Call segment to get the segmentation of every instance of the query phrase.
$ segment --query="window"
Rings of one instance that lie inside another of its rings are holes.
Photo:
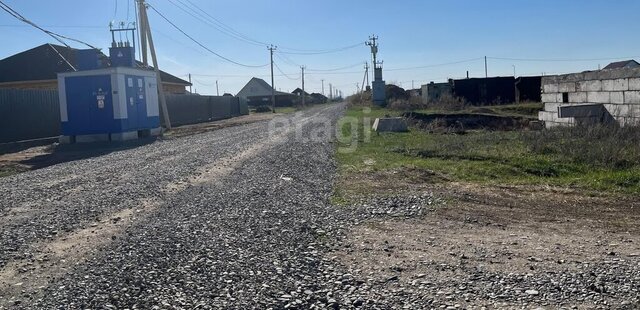
[[[562,103],[569,103],[569,93],[565,92],[566,93],[562,93]]]

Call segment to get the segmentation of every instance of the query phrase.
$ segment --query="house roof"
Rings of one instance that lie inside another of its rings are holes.
[[[303,91],[301,88],[296,88],[293,92],[292,90],[292,94],[294,94],[298,95],[304,92]],[[304,93],[307,96],[309,96],[309,92],[308,94],[305,90]]]
[[[259,78],[253,77],[238,93],[236,96],[239,97],[244,97],[267,96],[271,96],[273,88],[265,81]],[[274,91],[276,95],[283,95],[292,96],[292,94],[287,93],[278,91]]]
[[[52,80],[57,79],[57,73],[74,71],[69,63],[75,67],[77,66],[76,51],[78,50],[69,47],[51,44],[45,44],[0,60],[0,83],[45,80]],[[188,82],[170,74],[160,70],[161,82],[178,84],[187,86],[192,84]],[[139,61],[137,66],[142,67],[142,65]]]
[[[608,65],[603,69],[614,69],[629,68],[633,68],[640,67],[640,63],[639,63],[634,60],[624,60],[626,61],[613,62]]]

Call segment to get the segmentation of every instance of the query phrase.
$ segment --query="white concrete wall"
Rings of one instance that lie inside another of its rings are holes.
[[[585,104],[602,104],[605,108],[621,126],[640,126],[640,68],[627,69],[605,70],[555,76],[542,77],[542,99],[545,107],[543,111],[539,112],[539,119],[545,122],[547,128],[570,125],[574,124],[575,120],[571,118],[558,118],[558,106]],[[563,93],[568,93],[568,102],[563,102]]]

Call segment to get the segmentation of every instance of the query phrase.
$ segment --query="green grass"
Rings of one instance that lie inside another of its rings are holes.
[[[547,154],[532,151],[525,136],[532,133],[514,131],[504,132],[474,131],[463,135],[430,133],[414,129],[407,133],[387,133],[381,134],[371,133],[368,143],[364,132],[363,121],[366,116],[370,123],[377,117],[395,113],[381,109],[372,109],[370,113],[363,112],[361,108],[349,108],[343,120],[349,121],[358,120],[357,130],[349,125],[342,126],[342,136],[346,137],[357,131],[357,138],[351,142],[341,139],[337,154],[341,174],[345,176],[361,173],[372,173],[404,169],[432,171],[450,181],[473,182],[487,184],[528,184],[566,186],[575,187],[591,191],[600,191],[630,193],[640,193],[640,164],[636,163],[624,169],[616,169],[611,167],[577,161],[562,154],[551,152]]]

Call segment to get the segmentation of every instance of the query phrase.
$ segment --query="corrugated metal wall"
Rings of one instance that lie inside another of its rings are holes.
[[[0,89],[0,143],[10,142],[43,138],[57,136],[60,134],[60,117],[58,92],[54,90],[29,90],[7,89]]]
[[[241,100],[237,97],[223,96],[176,95],[166,95],[167,105],[172,125],[177,126],[224,119],[249,114],[248,108],[245,101]]]
[[[0,143],[3,143],[60,136],[60,117],[58,92],[54,90],[32,90],[0,89]],[[245,100],[235,97],[199,96],[195,95],[166,95],[167,104],[172,125],[176,126],[206,122],[250,114]]]

